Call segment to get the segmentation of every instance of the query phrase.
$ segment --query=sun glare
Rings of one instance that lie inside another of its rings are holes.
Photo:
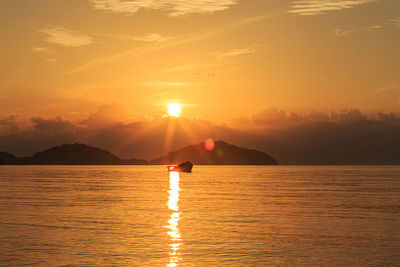
[[[168,114],[171,116],[175,117],[179,117],[179,116],[181,112],[181,105],[176,103],[169,103],[168,106]]]

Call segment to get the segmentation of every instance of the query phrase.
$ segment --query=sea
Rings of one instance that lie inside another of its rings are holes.
[[[194,166],[192,173],[167,172],[166,166],[0,166],[0,266],[400,266],[400,166]]]

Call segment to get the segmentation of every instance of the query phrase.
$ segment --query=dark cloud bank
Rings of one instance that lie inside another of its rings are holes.
[[[0,118],[0,151],[5,151],[16,154],[17,156],[28,155],[47,148],[65,143],[73,143],[78,142],[106,149],[124,158],[150,159],[186,145],[203,141],[208,138],[226,141],[235,145],[264,151],[274,157],[282,164],[400,164],[400,116],[392,113],[379,113],[372,117],[368,117],[355,108],[338,112],[326,113],[312,112],[306,115],[291,114],[275,109],[267,109],[249,118],[238,118],[224,125],[216,125],[203,120],[181,118],[177,120],[162,117],[149,120],[143,120],[132,122],[119,122],[115,113],[120,112],[117,107],[105,106],[100,107],[98,111],[79,123],[73,123],[59,117],[50,119],[45,119],[38,117],[31,118],[28,125],[19,121],[17,117],[11,117]],[[173,129],[173,134],[168,134]]]

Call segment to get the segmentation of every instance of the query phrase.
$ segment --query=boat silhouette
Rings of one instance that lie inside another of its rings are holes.
[[[178,165],[168,165],[167,167],[169,172],[185,172],[190,173],[193,167],[193,164],[191,162],[187,161],[187,162],[182,163]]]

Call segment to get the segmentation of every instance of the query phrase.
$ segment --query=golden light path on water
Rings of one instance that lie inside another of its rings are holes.
[[[170,255],[168,267],[173,267],[178,266],[178,264],[181,259],[181,254],[179,250],[182,244],[181,241],[182,241],[180,232],[178,227],[178,223],[180,219],[180,215],[178,203],[179,199],[179,193],[180,189],[179,184],[180,176],[179,172],[169,172],[169,178],[170,176],[169,185],[169,189],[168,206],[170,210],[172,210],[169,221],[167,222],[170,223],[166,226],[164,226],[170,230],[166,233],[170,236],[170,250],[169,255]]]

